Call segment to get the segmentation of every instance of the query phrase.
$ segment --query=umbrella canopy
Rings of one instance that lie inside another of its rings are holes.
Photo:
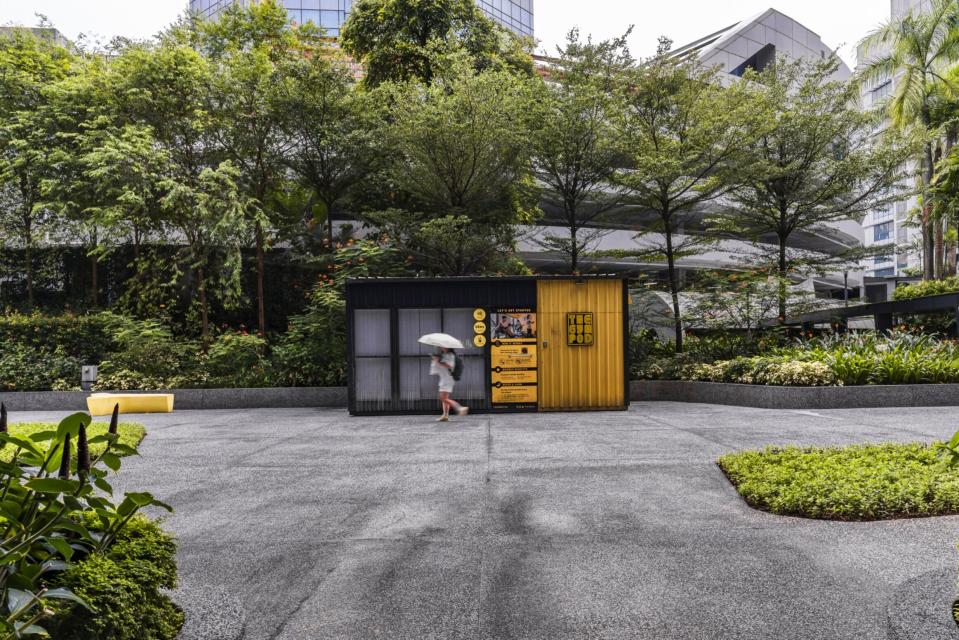
[[[465,348],[462,342],[455,338],[447,334],[439,333],[425,335],[419,338],[418,342],[426,345],[451,349],[463,349]]]

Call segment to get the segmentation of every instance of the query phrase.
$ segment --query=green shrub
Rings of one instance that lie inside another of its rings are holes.
[[[94,364],[100,361],[105,354],[114,348],[110,325],[114,323],[116,317],[109,313],[102,313],[86,315],[65,314],[59,315],[44,315],[38,312],[30,314],[0,314],[0,345],[20,345],[44,352],[60,352],[66,357],[75,358],[83,364]]]
[[[183,623],[183,614],[160,590],[176,588],[175,541],[158,524],[139,515],[125,526],[107,553],[92,555],[73,566],[58,577],[55,585],[67,588],[91,605],[93,612],[79,605],[61,606],[47,626],[55,640],[173,640]],[[87,526],[94,526],[95,520],[87,517]]]
[[[157,321],[140,321],[116,316],[110,327],[118,348],[109,354],[105,360],[100,363],[97,382],[95,386],[97,390],[128,390],[161,389],[197,386],[200,345],[196,342],[175,336],[168,327]]]
[[[906,300],[921,297],[939,295],[949,293],[959,292],[959,276],[953,276],[940,280],[935,280],[923,281],[898,287],[893,294],[893,300]]]
[[[315,292],[307,313],[289,318],[289,330],[281,338],[274,349],[273,360],[276,384],[283,386],[338,386],[346,383],[346,346],[345,301],[333,284],[320,284]]]
[[[838,380],[847,385],[882,384],[910,384],[959,382],[959,346],[953,341],[943,340],[931,335],[898,331],[888,335],[872,332],[827,336],[815,340],[799,343],[789,348],[779,350],[777,354],[789,358],[821,362],[830,367]]]
[[[111,431],[92,436],[87,431],[92,422],[89,414],[77,413],[64,418],[54,429],[41,429],[24,438],[0,428],[0,446],[13,452],[9,460],[0,464],[0,482],[3,488],[4,550],[0,562],[0,591],[6,596],[0,600],[0,638],[46,636],[45,627],[59,623],[47,620],[48,610],[67,611],[75,604],[83,608],[98,626],[94,634],[69,624],[64,631],[77,630],[76,638],[120,637],[115,634],[95,635],[112,619],[108,601],[101,607],[78,596],[68,578],[71,571],[82,572],[110,560],[121,565],[121,572],[112,574],[103,581],[107,588],[122,591],[119,580],[144,581],[141,595],[153,587],[127,563],[133,553],[116,541],[146,538],[141,529],[125,529],[141,509],[152,506],[172,510],[147,492],[127,492],[121,500],[114,501],[113,489],[106,478],[122,469],[121,455],[136,455],[136,449],[120,441],[120,435]],[[169,562],[157,565],[169,574],[173,551],[169,551]],[[158,550],[156,559],[162,560],[163,549]],[[7,414],[3,410],[0,422],[6,422]],[[99,452],[90,455],[95,446]]]
[[[206,355],[202,362],[202,367],[206,377],[205,386],[218,387],[218,386],[259,387],[268,385],[270,370],[269,361],[265,356],[267,343],[258,336],[246,333],[226,332],[216,337],[211,344]]]
[[[840,383],[828,366],[819,362],[808,362],[781,358],[757,356],[748,358],[739,358],[732,360],[700,365],[687,372],[686,379],[703,381],[782,386],[833,386]]]
[[[959,514],[959,471],[950,468],[940,456],[940,445],[908,444],[884,444],[826,448],[768,448],[762,451],[750,451],[725,455],[717,463],[750,506],[777,514],[836,520],[870,520],[953,514]]]
[[[52,352],[21,343],[9,343],[0,348],[0,391],[23,391],[66,390],[80,387],[81,363],[79,359],[65,354],[60,350]]]

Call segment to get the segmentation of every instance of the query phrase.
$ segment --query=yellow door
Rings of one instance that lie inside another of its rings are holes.
[[[624,340],[623,282],[619,280],[584,279],[580,280],[539,280],[537,286],[537,306],[539,369],[539,409],[544,410],[617,409],[625,407],[624,372],[625,345]]]

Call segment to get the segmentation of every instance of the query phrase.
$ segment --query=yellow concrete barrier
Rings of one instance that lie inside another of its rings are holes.
[[[87,405],[90,414],[94,416],[111,415],[115,405],[119,404],[119,412],[124,414],[133,413],[168,413],[173,411],[174,394],[129,394],[95,393],[87,397]]]

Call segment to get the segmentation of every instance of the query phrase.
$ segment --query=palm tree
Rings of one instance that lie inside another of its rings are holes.
[[[931,188],[935,169],[932,104],[936,92],[944,85],[951,88],[946,76],[959,59],[959,0],[932,0],[928,11],[914,11],[900,17],[895,17],[868,35],[860,44],[860,51],[865,55],[874,54],[859,73],[860,82],[873,84],[884,79],[891,79],[895,86],[894,91],[886,106],[892,125],[904,129],[919,127],[928,134],[921,160],[921,179],[923,211],[921,224],[923,251],[923,271],[925,279],[933,279],[936,275],[935,270],[936,240],[931,219],[933,209]]]

